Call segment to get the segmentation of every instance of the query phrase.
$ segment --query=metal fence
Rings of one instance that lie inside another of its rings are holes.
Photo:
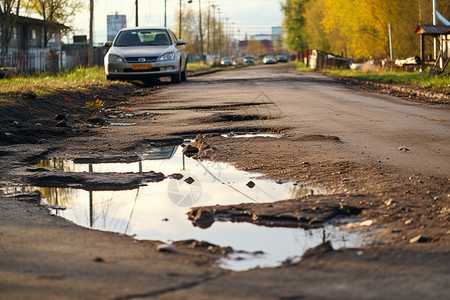
[[[61,69],[60,58],[60,53],[53,51],[32,50],[26,53],[24,52],[13,52],[4,57],[2,67],[6,67],[13,70],[18,73],[24,73],[47,72],[56,72]]]
[[[72,69],[81,66],[89,66],[87,49],[70,49],[59,51],[44,49],[45,50],[40,49],[38,50],[30,50],[26,52],[11,52],[4,58],[0,67],[9,72],[7,73],[28,74],[40,72],[49,72],[56,73],[64,69]],[[107,50],[103,48],[94,48],[94,65],[103,65],[103,58]]]

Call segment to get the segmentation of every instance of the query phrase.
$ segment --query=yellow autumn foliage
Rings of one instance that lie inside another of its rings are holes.
[[[389,56],[389,45],[388,28],[390,23],[392,32],[394,57],[407,57],[419,54],[419,38],[414,32],[415,27],[419,24],[427,25],[432,24],[432,7],[431,0],[310,0],[306,2],[302,0],[290,0],[289,2],[299,2],[304,3],[303,9],[298,12],[304,16],[304,24],[302,29],[306,34],[306,41],[308,48],[321,50],[358,59],[371,57],[378,58],[385,58]],[[450,0],[437,0],[437,9],[445,18],[450,19]],[[426,47],[431,47],[431,39],[428,39]]]

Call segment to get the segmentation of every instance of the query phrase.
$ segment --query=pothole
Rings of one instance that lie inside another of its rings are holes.
[[[225,122],[235,122],[254,121],[259,121],[275,119],[277,118],[265,115],[245,115],[223,114],[214,114],[214,115],[204,118],[200,119],[202,123],[206,123]]]
[[[252,102],[250,103],[232,103],[220,105],[201,105],[185,106],[181,107],[159,108],[155,108],[151,110],[153,111],[164,110],[196,110],[221,111],[236,110],[247,107],[258,106],[267,105],[270,103],[258,102]]]
[[[325,240],[331,240],[334,248],[362,246],[363,239],[360,233],[341,230],[333,224],[326,224],[323,228],[312,229],[259,226],[250,223],[230,222],[216,222],[206,229],[192,224],[187,214],[191,208],[200,206],[233,205],[244,203],[265,203],[323,193],[324,191],[292,181],[275,181],[262,178],[259,174],[253,174],[239,170],[228,164],[190,159],[182,154],[182,145],[154,148],[139,155],[139,161],[119,162],[98,163],[94,161],[50,159],[42,162],[36,168],[36,178],[43,169],[55,173],[53,179],[65,174],[69,179],[65,185],[56,187],[43,184],[39,186],[9,189],[9,191],[31,192],[38,190],[45,198],[44,204],[50,209],[52,214],[62,217],[84,227],[130,235],[137,239],[158,240],[168,243],[183,240],[192,240],[203,241],[223,247],[231,247],[237,251],[218,262],[221,267],[234,270],[245,270],[257,267],[274,267],[286,262],[299,260],[302,254],[308,249],[316,246]],[[75,187],[69,178],[75,174],[82,177],[90,177],[95,187],[95,180],[102,182],[107,177],[114,183],[122,184],[126,178],[134,177],[138,185],[124,185],[122,189]],[[154,180],[148,180],[149,173]]]
[[[200,134],[209,134],[226,135],[233,134],[231,135],[260,134],[275,134],[280,135],[286,133],[289,128],[281,127],[237,127],[233,128],[217,128],[205,130],[198,130],[178,132],[171,134],[177,136],[181,136],[185,138],[193,138]],[[230,137],[232,136],[227,136]]]

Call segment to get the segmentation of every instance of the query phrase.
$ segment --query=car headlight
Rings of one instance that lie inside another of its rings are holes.
[[[125,62],[123,58],[117,55],[113,54],[109,54],[108,57],[108,61],[111,62]]]
[[[160,56],[159,60],[162,61],[171,60],[175,59],[175,52],[170,52],[165,54],[161,56]]]

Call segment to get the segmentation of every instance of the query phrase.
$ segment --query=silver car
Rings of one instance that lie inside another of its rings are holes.
[[[185,40],[178,40],[173,32],[167,28],[163,27],[141,28],[132,28],[122,29],[116,36],[112,43],[106,43],[105,45],[110,47],[104,59],[106,79],[111,80],[117,79],[126,80],[147,80],[161,77],[170,76],[173,83],[179,83],[187,79],[186,72]]]

